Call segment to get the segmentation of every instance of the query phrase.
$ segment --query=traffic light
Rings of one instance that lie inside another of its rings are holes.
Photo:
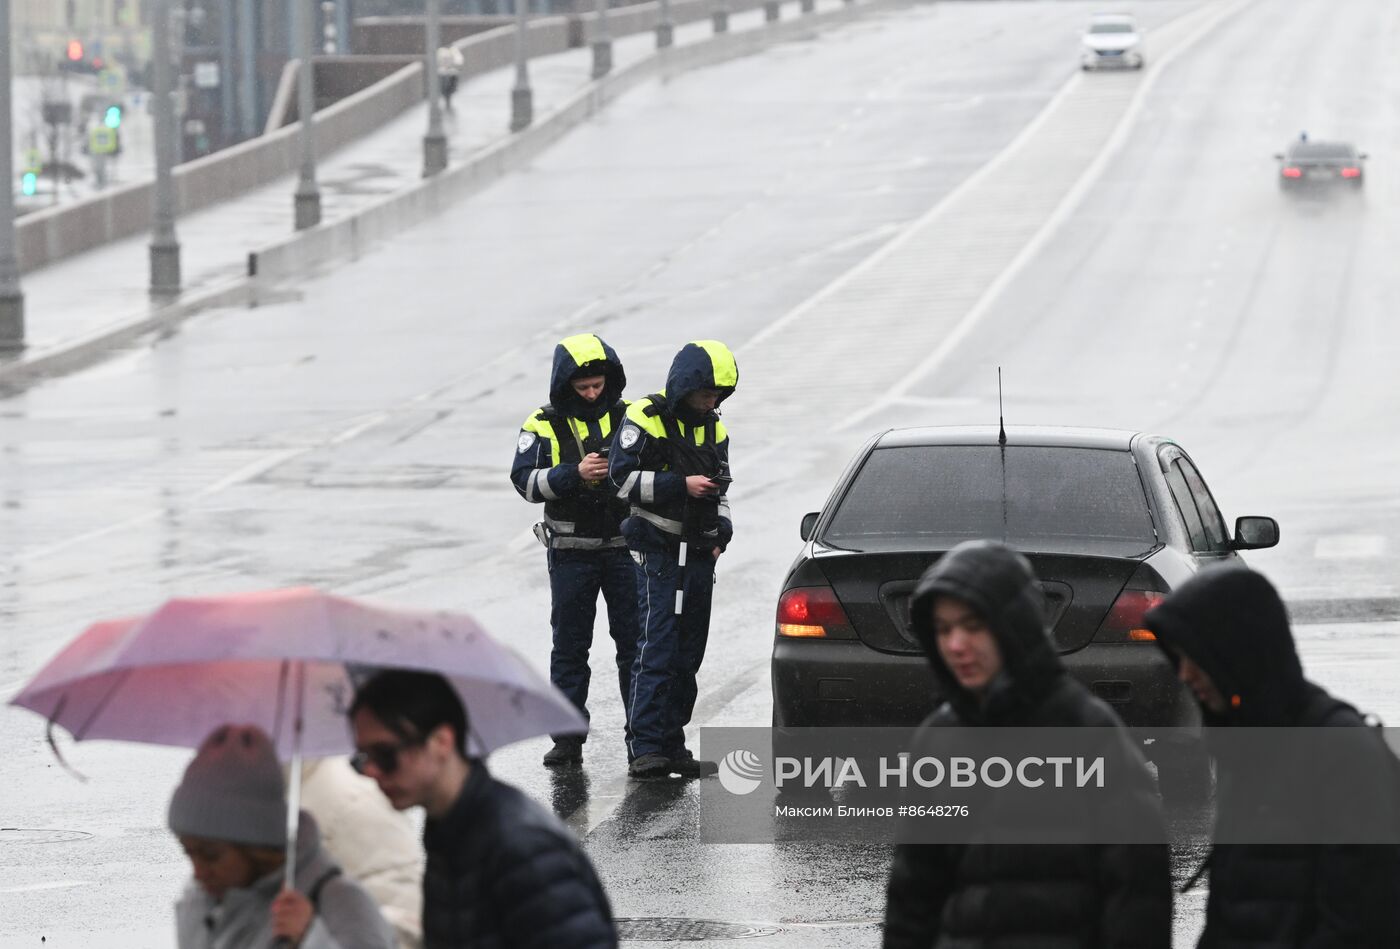
[[[32,171],[26,171],[22,177],[22,192],[26,197],[34,196],[37,190],[38,178],[37,174]]]
[[[66,49],[66,55],[68,60],[75,63],[83,60],[84,56],[84,48],[82,42],[75,38],[68,41]]]
[[[112,104],[106,108],[103,120],[103,124],[110,129],[115,130],[120,128],[122,120],[122,106],[117,104]]]

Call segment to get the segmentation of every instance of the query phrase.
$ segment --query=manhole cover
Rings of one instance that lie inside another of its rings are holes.
[[[30,844],[69,842],[90,839],[93,835],[89,833],[71,830],[49,829],[0,828],[0,843],[19,843]]]
[[[702,941],[706,940],[748,938],[773,935],[780,931],[779,927],[679,918],[622,918],[616,920],[619,937],[623,939],[651,941]]]

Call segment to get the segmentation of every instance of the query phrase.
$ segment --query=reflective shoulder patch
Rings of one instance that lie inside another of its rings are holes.
[[[517,452],[523,454],[533,447],[537,439],[535,433],[527,431],[522,431],[517,442]]]
[[[639,440],[641,435],[641,431],[634,423],[628,422],[623,425],[618,435],[618,440],[621,447],[625,450],[629,450],[635,446]]]

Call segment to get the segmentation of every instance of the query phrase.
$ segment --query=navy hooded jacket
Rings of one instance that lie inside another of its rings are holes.
[[[549,531],[551,547],[584,549],[621,546],[619,521],[625,514],[625,505],[615,499],[605,480],[587,484],[580,476],[578,466],[584,455],[610,447],[628,404],[621,398],[626,382],[623,366],[615,350],[594,334],[583,334],[565,338],[555,347],[548,404],[531,413],[520,429],[510,476],[516,491],[528,502],[545,504],[544,522]],[[602,396],[589,404],[573,390],[573,380],[602,375],[605,380]]]
[[[717,412],[698,413],[686,404],[686,397],[697,390],[713,389],[719,392],[716,408],[735,391],[738,381],[737,365],[731,351],[719,341],[706,340],[687,343],[672,360],[665,390],[630,404],[610,458],[609,478],[619,497],[632,505],[626,532],[628,545],[634,549],[659,550],[675,545],[683,534],[696,544],[725,548],[733,534],[727,498],[692,499],[687,496],[685,477],[692,475],[714,476],[728,471],[729,435]]]

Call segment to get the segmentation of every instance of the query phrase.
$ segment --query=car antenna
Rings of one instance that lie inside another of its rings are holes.
[[[999,443],[999,450],[1001,466],[1003,522],[1003,543],[1007,542],[1009,533],[1008,528],[1008,512],[1006,466],[1006,456],[1005,451],[1007,440],[1004,423],[1004,408],[1002,396],[1002,378],[1001,367],[998,367]]]
[[[999,416],[999,445],[1004,448],[1007,443],[1007,438],[1004,425],[1004,411],[1002,393],[1002,373],[1000,365],[998,368],[998,394]]]

